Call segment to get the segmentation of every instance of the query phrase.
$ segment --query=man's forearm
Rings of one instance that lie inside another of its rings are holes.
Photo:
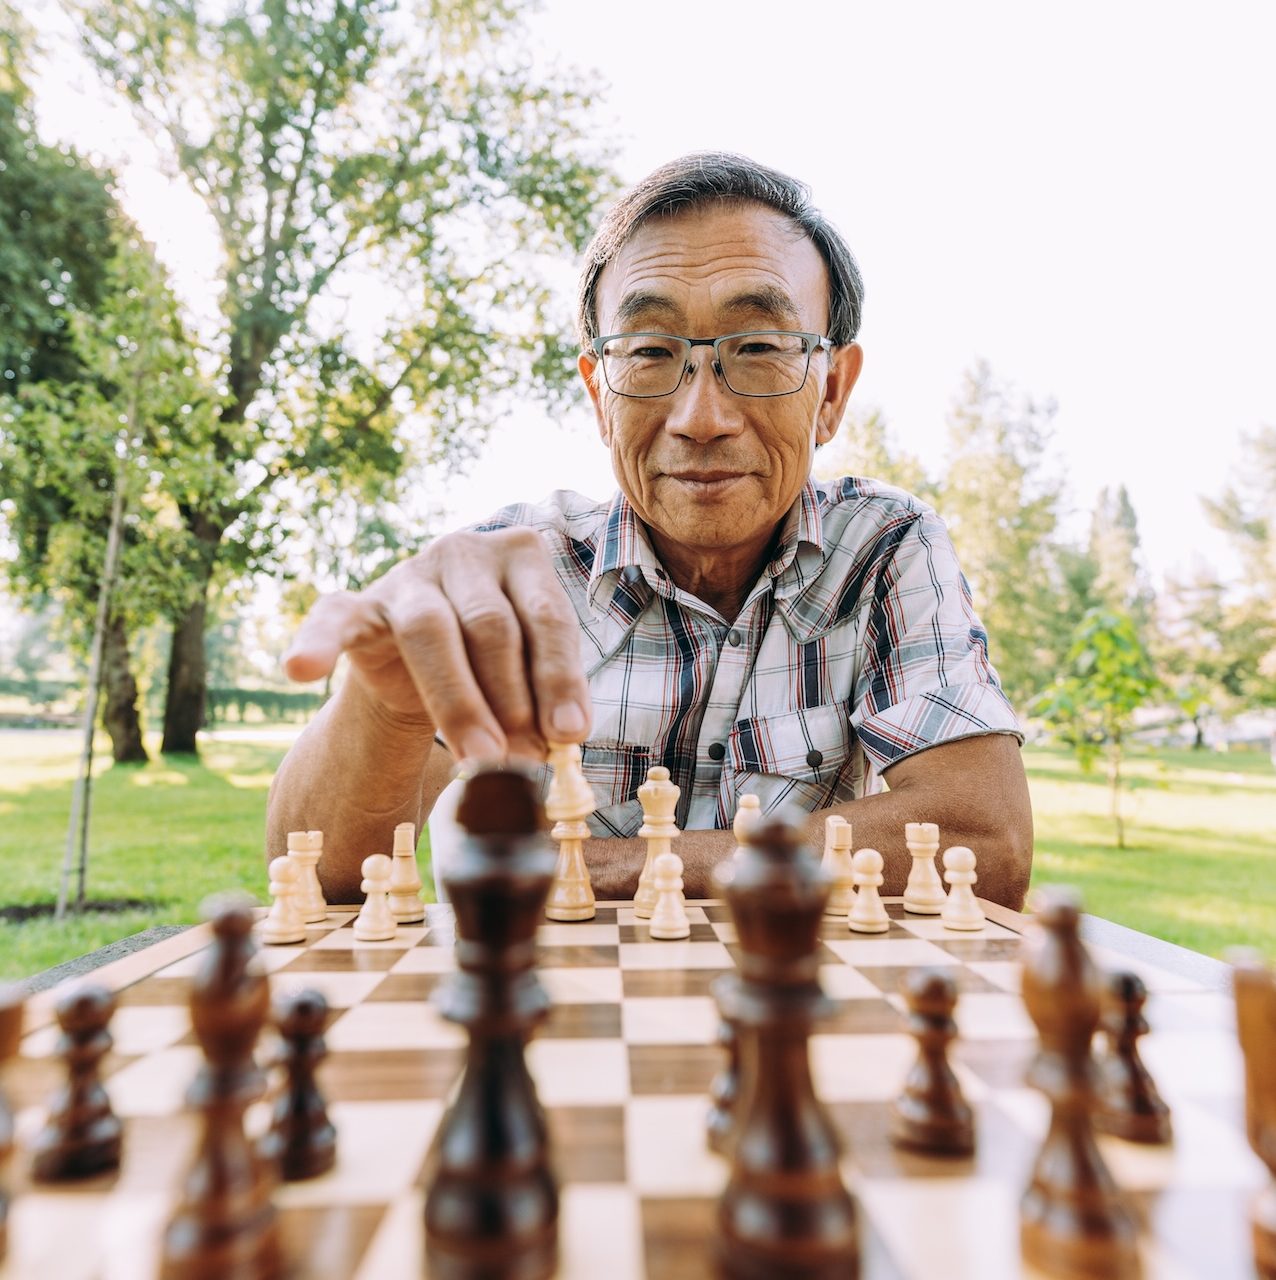
[[[267,807],[267,856],[283,854],[288,831],[318,829],[324,832],[324,855],[318,869],[326,898],[335,903],[360,901],[361,862],[368,854],[391,851],[394,826],[402,821],[415,823],[418,833],[427,810],[425,783],[433,736],[423,725],[390,719],[370,706],[354,681],[348,681],[302,733],[276,772]]]

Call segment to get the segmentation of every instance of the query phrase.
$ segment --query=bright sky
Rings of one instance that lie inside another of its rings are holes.
[[[866,279],[865,370],[852,403],[880,407],[903,444],[937,468],[943,458],[945,413],[965,369],[980,357],[1025,392],[1060,403],[1055,427],[1081,529],[1098,488],[1125,482],[1138,512],[1148,564],[1157,575],[1224,552],[1201,512],[1198,494],[1217,494],[1240,459],[1239,434],[1276,421],[1276,166],[1272,162],[1272,124],[1276,119],[1276,7],[1265,0],[1200,5],[1082,0],[1064,6],[969,0],[961,4],[648,0],[639,6],[600,6],[597,0],[549,0],[532,26],[564,61],[595,70],[610,87],[605,114],[616,122],[622,178],[633,179],[684,150],[717,147],[742,151],[802,178],[854,247]],[[88,103],[75,87],[89,78],[59,63],[43,82],[43,122],[50,132],[112,155],[129,150],[125,184],[132,209],[195,301],[212,258],[197,211],[159,175],[122,115]],[[504,427],[466,480],[451,484],[447,503],[459,521],[561,485],[602,496],[611,488],[606,456],[584,411],[571,421],[547,425],[535,413]],[[50,13],[43,0],[27,0],[36,18]]]

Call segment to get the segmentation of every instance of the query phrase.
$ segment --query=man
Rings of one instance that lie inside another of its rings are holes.
[[[938,822],[943,845],[968,844],[979,854],[979,893],[1018,908],[1031,863],[1031,815],[1015,717],[1001,692],[943,524],[928,507],[900,491],[851,478],[820,488],[809,480],[815,448],[834,437],[860,367],[861,279],[852,254],[796,181],[739,157],[713,153],[678,159],[645,179],[610,211],[587,254],[578,305],[579,365],[621,491],[607,504],[559,492],[543,506],[509,508],[478,529],[443,536],[365,591],[322,598],[300,628],[284,667],[297,680],[322,678],[345,652],[348,678],[280,765],[269,805],[270,850],[281,850],[287,829],[325,829],[325,887],[332,900],[357,899],[360,858],[385,846],[395,822],[423,822],[460,759],[544,758],[546,740],[582,742],[584,766],[600,802],[585,853],[599,898],[630,898],[645,854],[635,793],[650,764],[665,764],[681,789],[678,844],[689,895],[708,894],[710,868],[733,847],[730,822],[740,793],[758,792],[767,811],[801,805],[816,843],[832,811],[853,822],[855,847],[875,846],[886,857],[886,892],[901,893],[909,863],[902,836],[906,821]]]

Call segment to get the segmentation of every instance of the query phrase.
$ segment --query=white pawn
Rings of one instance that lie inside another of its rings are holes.
[[[733,856],[739,858],[751,832],[761,824],[763,817],[760,798],[754,793],[744,793],[740,797],[732,828],[736,841],[736,848]]]
[[[390,858],[383,854],[374,854],[364,859],[361,869],[363,877],[361,888],[365,895],[365,901],[353,927],[355,940],[370,942],[391,940],[395,937],[397,926],[389,904],[389,896],[392,867]]]
[[[951,888],[941,914],[943,927],[954,930],[977,930],[982,928],[985,922],[985,915],[978,903],[972,888],[977,879],[975,872],[976,858],[972,850],[964,846],[952,846],[943,853],[945,877]]]
[[[933,823],[905,823],[905,839],[912,861],[903,899],[904,910],[915,914],[940,915],[946,901],[946,895],[934,860],[939,850],[939,827]]]
[[[269,866],[269,889],[272,899],[270,911],[260,924],[258,934],[261,941],[273,945],[298,943],[306,941],[306,927],[297,905],[299,868],[289,857],[281,856],[273,859]]]
[[[686,911],[683,893],[682,860],[671,851],[660,854],[655,861],[654,880],[657,897],[650,921],[650,936],[655,939],[672,940],[687,938],[690,934],[690,924]]]
[[[390,890],[390,909],[397,923],[412,923],[425,920],[424,905],[420,897],[422,885],[416,862],[415,826],[412,822],[395,825]]]
[[[824,914],[841,918],[847,916],[853,901],[854,889],[851,854],[852,826],[843,816],[834,814],[826,818],[823,869],[833,881]]]
[[[884,862],[882,856],[877,850],[866,848],[856,852],[852,859],[852,871],[856,892],[848,916],[848,927],[853,931],[863,933],[879,933],[888,931],[890,926],[889,917],[879,895],[878,889],[884,879],[882,872]]]
[[[327,906],[317,874],[317,865],[322,855],[323,835],[321,831],[289,832],[287,839],[288,856],[297,865],[299,872],[297,895],[298,909],[305,924],[320,923],[327,919]]]

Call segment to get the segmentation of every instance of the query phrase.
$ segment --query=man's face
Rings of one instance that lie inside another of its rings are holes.
[[[695,347],[690,355],[697,371],[670,396],[637,400],[613,394],[607,387],[592,351],[579,360],[619,485],[653,533],[661,555],[699,556],[732,550],[759,558],[808,478],[815,445],[833,438],[862,359],[859,347],[814,352],[805,386],[795,394],[771,398],[743,397],[730,391],[712,369],[712,347]],[[693,338],[713,338],[742,331],[776,329],[826,333],[829,303],[826,266],[814,244],[785,218],[762,205],[750,204],[737,207],[711,206],[671,218],[654,218],[643,225],[601,272],[597,296],[599,333],[658,332]]]

